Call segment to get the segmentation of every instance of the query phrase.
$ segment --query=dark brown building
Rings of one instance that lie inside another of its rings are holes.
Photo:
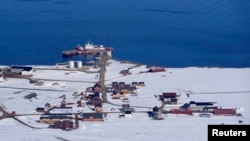
[[[72,129],[73,127],[73,122],[71,121],[56,121],[52,127],[56,128],[57,130],[57,128],[62,129]]]
[[[104,121],[103,116],[103,114],[101,113],[82,113],[81,117],[82,115],[82,120],[85,121]]]

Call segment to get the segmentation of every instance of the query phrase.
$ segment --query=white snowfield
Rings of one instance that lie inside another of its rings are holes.
[[[127,84],[134,82],[144,82],[146,86],[137,87],[137,96],[126,95],[131,106],[137,106],[134,111],[152,111],[153,106],[160,106],[161,102],[155,96],[161,95],[164,92],[175,92],[180,95],[177,107],[190,101],[205,102],[216,102],[216,105],[227,108],[238,108],[237,112],[242,114],[242,116],[217,116],[213,115],[209,118],[196,115],[185,115],[163,114],[163,120],[154,120],[149,117],[147,113],[133,113],[133,118],[119,118],[119,113],[106,114],[104,122],[87,122],[79,121],[79,128],[70,131],[66,131],[59,129],[49,129],[47,125],[39,123],[39,115],[34,115],[18,116],[17,118],[31,126],[37,128],[30,128],[11,118],[5,118],[0,121],[0,140],[7,141],[83,141],[147,141],[151,140],[164,141],[179,141],[183,140],[192,141],[206,141],[208,125],[213,124],[250,124],[250,68],[200,68],[196,67],[180,68],[166,68],[166,72],[146,73],[140,73],[150,70],[144,65],[138,65],[130,63],[124,63],[114,60],[109,60],[105,75],[105,85],[108,86],[113,82],[124,82]],[[18,114],[29,114],[38,113],[34,110],[38,107],[42,107],[47,103],[54,105],[60,105],[62,98],[59,97],[65,94],[67,102],[76,103],[80,98],[72,95],[75,92],[84,92],[86,88],[94,86],[99,80],[99,73],[89,73],[66,70],[44,70],[40,69],[35,71],[33,79],[43,83],[40,85],[31,84],[28,79],[13,79],[9,78],[0,83],[0,106],[9,112],[15,111]],[[117,111],[122,107],[105,103],[102,110],[109,112],[112,110]],[[123,101],[111,98],[111,93],[107,93],[109,102],[120,105],[125,103]],[[91,112],[88,106],[80,108],[73,104],[73,111]],[[37,97],[30,100],[22,98],[31,93],[36,93]],[[132,74],[124,76],[118,72],[128,69]],[[167,104],[164,108],[172,107]],[[4,113],[0,112],[0,118]],[[240,119],[244,123],[239,123]],[[188,98],[187,93],[190,95]]]

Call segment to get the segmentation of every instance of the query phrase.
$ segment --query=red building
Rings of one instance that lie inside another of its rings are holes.
[[[72,129],[73,127],[73,122],[69,121],[56,121],[53,126],[54,128],[65,129]]]
[[[149,72],[153,73],[158,72],[165,72],[166,71],[165,68],[152,68],[148,70],[150,71]]]
[[[85,121],[104,121],[103,116],[103,114],[101,113],[82,113],[81,116],[82,116],[82,120]]]
[[[193,115],[192,110],[188,109],[171,109],[170,112],[172,114],[183,114],[192,115],[192,113]]]
[[[223,109],[214,109],[214,110],[213,114],[216,115],[236,115],[236,109],[231,108],[229,109],[221,108]]]
[[[178,95],[174,92],[166,92],[162,93],[162,96],[165,98],[176,98],[177,96]]]
[[[162,95],[159,95],[160,100],[166,104],[177,104],[178,99],[177,101],[177,99],[178,95],[174,92],[166,92],[162,93]]]
[[[92,99],[88,102],[88,104],[93,105],[101,105],[102,104],[102,100],[100,98],[96,97]]]

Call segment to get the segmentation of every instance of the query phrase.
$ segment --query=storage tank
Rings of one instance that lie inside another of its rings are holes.
[[[69,68],[74,68],[74,61],[69,61]]]
[[[77,67],[80,68],[82,68],[82,61],[78,61],[77,63]]]
[[[112,49],[111,48],[108,48],[106,49],[108,57],[109,58],[111,59],[112,57]]]

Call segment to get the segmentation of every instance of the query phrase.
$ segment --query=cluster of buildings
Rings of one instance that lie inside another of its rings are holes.
[[[181,106],[178,107],[180,108],[173,108],[169,109],[168,113],[173,114],[180,114],[193,115],[193,113],[198,113],[202,116],[210,116],[210,114],[217,115],[232,115],[232,116],[237,114],[236,108],[223,108],[216,106],[216,102],[199,102],[191,101],[188,103],[186,103]],[[178,95],[174,92],[163,92],[162,95],[159,95],[159,100],[162,101],[163,105],[167,104],[168,105],[177,105],[178,103],[178,97],[181,95]]]
[[[39,107],[35,110],[38,112],[42,112],[43,113],[40,117],[40,123],[44,124],[48,124],[49,127],[57,129],[57,128],[62,129],[66,129],[64,130],[76,128],[77,126],[75,120],[75,119],[79,118],[77,117],[73,114],[73,108],[71,107],[59,107],[55,106],[57,107],[43,108],[45,107]]]
[[[84,113],[82,112],[75,112],[73,111],[73,107],[64,106],[60,105],[62,106],[46,107],[40,107],[36,108],[36,111],[39,112],[43,113],[40,117],[39,121],[43,124],[47,124],[49,128],[60,129],[67,130],[74,129],[79,127],[79,120],[84,121],[104,121],[104,117],[103,113],[97,112]]]
[[[151,67],[147,70],[149,71],[141,72],[142,73],[155,73],[160,72],[164,72],[167,70],[165,68],[157,67]],[[122,70],[118,73],[122,75],[124,76],[133,74],[130,72],[130,69],[132,68],[127,68],[129,69]]]
[[[163,104],[177,104],[179,95],[178,95],[174,92],[163,92],[162,95],[159,95],[159,100],[161,100]]]
[[[237,111],[236,113],[236,108],[224,108],[216,106],[216,102],[200,102],[190,101],[189,103],[185,103],[182,107],[181,105],[181,109],[186,110],[192,111],[192,113],[202,113],[203,116],[204,114],[205,113],[210,113],[216,115],[236,115]]]
[[[224,108],[216,106],[216,102],[199,102],[191,101],[188,103],[186,103],[181,106],[177,109],[170,109],[169,113],[176,114],[182,114],[193,115],[193,113],[199,113],[201,117],[202,116],[205,116],[210,117],[211,114],[216,115],[220,115],[233,116],[237,114],[237,109],[235,108]]]
[[[40,118],[40,123],[48,124],[50,128],[69,129],[73,129],[79,126],[78,120],[87,121],[103,121],[106,115],[102,111],[102,100],[100,94],[102,88],[98,83],[91,87],[87,88],[85,93],[82,94],[86,103],[90,108],[93,107],[93,112],[80,112],[74,113],[72,107],[67,107],[64,99],[59,107],[50,107],[50,105],[47,105],[47,108],[42,108],[40,107],[36,108],[37,112],[43,112]],[[180,107],[178,108],[172,108],[167,111],[168,114],[181,114],[192,115],[195,113],[199,113],[201,117],[206,116],[210,116],[210,114],[219,115],[236,115],[236,109],[230,108],[232,109],[226,108],[220,108],[216,106],[216,102],[201,102],[191,101],[180,106],[178,106],[178,102],[180,95],[174,92],[163,92],[159,97],[159,99],[162,103],[164,108],[164,105],[173,105],[173,107]],[[110,91],[113,91],[112,98],[117,99],[114,97],[122,97],[126,94],[131,94],[136,93],[136,86],[145,86],[145,82],[132,82],[131,84],[127,84],[124,82],[112,82]],[[119,117],[121,118],[123,117],[128,118],[133,117],[133,113],[136,111],[131,107],[129,103],[121,104],[121,107]],[[162,107],[158,107],[154,106],[152,112],[148,111],[149,116],[156,120],[163,120],[162,115],[164,111]]]
[[[135,96],[137,95],[137,86],[145,86],[145,83],[143,82],[133,82],[130,84],[125,84],[125,82],[112,82],[111,87],[113,91],[111,92],[113,92],[111,96],[112,96],[112,99],[120,99],[121,97],[125,97],[126,93],[127,94]]]
[[[90,105],[88,106],[93,106],[93,110],[97,112],[101,112],[103,111],[102,108],[102,103],[101,94],[102,88],[100,84],[96,83],[93,87],[90,87],[86,89],[85,100],[87,101],[86,104]],[[89,94],[86,93],[91,93]]]
[[[104,121],[105,114],[103,114],[101,93],[103,89],[100,84],[96,83],[93,87],[86,88],[85,92],[79,93],[82,97],[76,102],[78,107],[84,107],[84,103],[90,107],[94,112],[86,113],[88,112],[74,112],[72,107],[67,106],[66,97],[62,97],[63,99],[61,102],[60,106],[51,107],[51,105],[47,103],[44,107],[37,107],[36,110],[38,112],[43,113],[40,117],[40,123],[44,124],[48,124],[49,128],[69,129],[73,129],[79,126],[78,120],[87,121]],[[176,105],[177,108],[172,108],[167,111],[167,113],[172,114],[180,114],[193,115],[193,113],[198,113],[202,116],[207,116],[208,114],[221,115],[236,115],[236,109],[232,108],[221,108],[216,106],[216,102],[199,102],[191,101],[180,106],[177,106],[180,95],[175,92],[164,92],[160,95],[158,95],[159,99],[162,103],[163,107],[153,107],[153,112],[148,112],[150,116],[154,119],[159,120],[163,119],[162,117],[163,109],[164,105]],[[126,101],[125,95],[137,96],[137,87],[141,87],[145,86],[145,83],[141,81],[135,81],[127,85],[125,82],[112,82],[110,87],[105,88],[107,92],[111,92],[112,99],[119,99],[123,98],[122,100]],[[17,76],[27,77],[32,76],[35,71],[33,67],[25,66],[12,66],[7,68],[0,70],[0,81],[4,80],[4,76],[11,77],[19,77]],[[121,105],[120,113],[119,117],[133,117],[134,108],[131,107],[130,104],[126,103]],[[78,61],[77,62],[69,61],[69,68],[82,68],[82,62]],[[149,69],[147,72],[153,73],[158,72],[162,72],[166,71],[165,68],[158,68],[154,67]],[[127,70],[122,70],[119,74],[126,75],[131,74],[128,68]],[[24,97],[24,98],[28,99],[32,97],[36,97],[38,94],[32,93]],[[78,96],[78,93],[74,93],[73,96],[76,95]]]

